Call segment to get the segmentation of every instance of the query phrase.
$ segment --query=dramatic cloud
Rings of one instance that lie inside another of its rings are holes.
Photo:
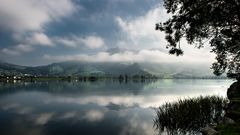
[[[75,9],[74,3],[70,0],[40,0],[42,1],[36,0],[20,0],[22,1],[14,0],[1,0],[0,3],[0,27],[3,29],[9,30],[15,32],[20,33],[28,31],[43,31],[44,29],[44,25],[52,21],[58,20],[63,17],[72,14],[76,8]]]
[[[44,33],[46,25],[52,22],[57,21],[64,17],[71,15],[77,8],[74,3],[70,0],[25,0],[17,1],[19,0],[0,0],[0,29],[5,32],[10,33],[9,37],[10,36],[15,44],[20,44],[16,46],[6,47],[2,49],[1,52],[7,55],[19,55],[23,53],[30,52],[34,49],[29,45],[33,45],[52,46],[54,45],[49,37]]]
[[[206,44],[207,47],[201,49],[197,49],[193,46],[191,46],[184,40],[180,41],[181,47],[184,51],[184,56],[177,57],[173,56],[167,55],[168,51],[166,48],[167,43],[165,39],[165,36],[163,32],[156,31],[154,27],[156,23],[166,21],[169,17],[165,10],[162,6],[158,6],[148,11],[145,15],[129,19],[124,19],[120,17],[116,17],[116,21],[122,32],[122,39],[118,43],[118,47],[132,48],[136,48],[141,50],[138,54],[132,55],[127,56],[134,56],[137,60],[141,58],[141,61],[149,60],[155,62],[166,62],[164,61],[171,62],[200,62],[211,63],[214,59],[214,54],[210,53],[210,47]],[[142,50],[141,49],[150,49],[153,51]]]
[[[12,56],[20,55],[24,53],[32,52],[34,50],[33,45],[48,46],[54,46],[54,44],[48,36],[43,33],[32,33],[31,36],[25,37],[24,37],[19,34],[15,34],[14,37],[16,41],[19,41],[23,43],[9,47],[4,48],[1,50],[4,54],[9,55],[14,55]]]
[[[167,43],[166,42],[164,38],[164,34],[154,30],[155,24],[158,22],[166,21],[169,15],[166,14],[166,12],[163,7],[159,6],[157,6],[146,13],[145,15],[125,20],[121,17],[117,17],[115,18],[118,25],[122,31],[123,36],[123,40],[127,40],[127,42],[125,42],[125,46],[129,46],[129,44],[132,44],[132,47],[151,48],[156,47],[163,47],[163,45]],[[120,41],[121,43],[124,41]],[[123,45],[124,47],[124,44],[120,44]]]
[[[184,56],[178,57],[168,55],[168,49],[166,49],[166,42],[164,33],[155,30],[155,24],[159,22],[165,22],[169,17],[160,1],[154,0],[147,1],[143,0],[123,1],[114,1],[108,0],[100,3],[96,0],[91,1],[59,0],[21,0],[21,2],[14,0],[0,0],[0,28],[3,35],[1,37],[0,56],[2,60],[11,63],[20,64],[37,65],[48,64],[52,62],[71,60],[87,61],[98,62],[96,61],[129,62],[143,62],[147,61],[156,62],[200,62],[211,63],[214,59],[214,54],[208,53],[211,48],[207,47],[201,49],[197,49],[193,46],[188,45],[185,40],[181,40],[181,46],[184,51]],[[28,59],[20,54],[27,54],[32,57]],[[34,51],[37,53],[29,53]],[[44,57],[39,58],[40,55]],[[15,57],[17,54],[19,57]]]
[[[48,46],[55,46],[55,47],[60,44],[65,46],[68,47],[75,48],[79,46],[83,46],[89,49],[95,49],[103,47],[105,43],[103,38],[96,36],[87,36],[83,38],[84,37],[77,36],[65,37],[61,37],[49,38],[48,36],[43,33],[33,33],[32,36],[25,38],[27,39],[22,39],[22,37],[16,37],[16,39],[23,40],[21,41],[27,44],[21,44],[11,47],[2,49],[1,52],[7,55],[12,55],[14,56],[33,51],[33,45]]]

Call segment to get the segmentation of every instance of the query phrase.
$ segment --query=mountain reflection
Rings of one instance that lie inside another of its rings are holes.
[[[175,101],[186,96],[190,96],[194,97],[199,95],[214,94],[225,94],[225,88],[231,81],[223,80],[219,82],[208,80],[197,81],[189,80],[182,81],[178,80],[160,80],[155,82],[149,82],[139,83],[131,82],[125,83],[101,81],[93,82],[66,82],[62,81],[42,82],[19,82],[14,84],[8,83],[0,83],[0,126],[0,134],[3,135],[14,135],[18,134],[33,135],[57,135],[82,134],[95,135],[99,134],[110,135],[115,134],[124,135],[128,134],[135,135],[149,135],[156,134],[153,128],[153,120],[155,113],[152,107],[156,107],[168,101]],[[205,88],[201,89],[197,86],[201,83],[207,84]],[[180,84],[185,89],[179,89]],[[212,92],[208,92],[211,88]]]

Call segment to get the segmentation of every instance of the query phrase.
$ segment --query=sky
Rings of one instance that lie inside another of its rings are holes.
[[[188,45],[186,41],[182,40],[181,45],[184,50],[184,56],[177,57],[169,54],[166,48],[166,42],[164,34],[159,31],[155,31],[155,24],[159,22],[164,22],[170,17],[164,8],[162,0],[0,0],[0,61],[22,65],[33,66],[44,65],[57,62],[68,61],[108,62],[142,62],[165,63],[213,63],[215,55],[210,52],[210,48],[207,44],[204,48],[197,49],[192,45]]]

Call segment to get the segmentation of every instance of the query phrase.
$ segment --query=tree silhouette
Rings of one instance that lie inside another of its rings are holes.
[[[220,75],[226,71],[229,78],[230,77],[239,79],[240,67],[240,0],[164,0],[164,5],[168,12],[173,16],[165,22],[156,24],[156,30],[159,30],[165,32],[166,37],[165,37],[168,42],[167,46],[170,54],[174,54],[178,56],[183,54],[183,51],[180,46],[180,40],[184,37],[188,42],[190,44],[195,44],[199,48],[203,47],[205,43],[209,43],[212,48],[212,52],[216,53],[216,61],[211,65],[215,75]]]

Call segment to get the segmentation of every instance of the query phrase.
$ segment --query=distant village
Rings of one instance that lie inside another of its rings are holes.
[[[127,82],[129,80],[139,81],[143,82],[147,80],[168,79],[227,79],[227,77],[223,76],[208,76],[204,77],[182,76],[183,77],[179,76],[165,77],[150,75],[151,74],[143,75],[132,75],[134,76],[127,75],[103,76],[88,75],[84,76],[79,76],[81,75],[75,76],[47,76],[39,75],[23,74],[17,75],[0,75],[0,81],[40,81],[59,80],[65,80],[70,81],[75,80],[83,82],[89,81],[93,82],[99,80],[107,79],[114,80],[118,80],[119,82],[123,82],[123,81]]]
[[[24,74],[20,75],[0,75],[0,80],[21,80],[25,81],[38,80],[70,80],[87,81],[96,81],[102,79],[116,79],[121,81],[134,80],[143,80],[158,79],[158,77],[151,75],[135,75],[131,76],[127,75],[111,76],[96,76],[92,75],[84,76],[47,76],[37,75]]]

